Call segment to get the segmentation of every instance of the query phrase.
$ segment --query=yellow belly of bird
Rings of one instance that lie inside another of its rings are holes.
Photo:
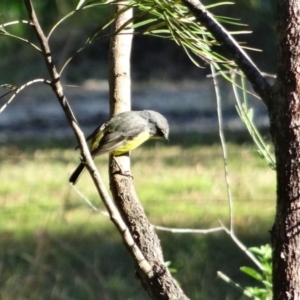
[[[146,141],[151,137],[149,133],[149,131],[144,131],[146,132],[143,132],[139,135],[131,140],[126,141],[126,143],[118,148],[111,152],[111,154],[117,156],[130,151],[136,148]]]

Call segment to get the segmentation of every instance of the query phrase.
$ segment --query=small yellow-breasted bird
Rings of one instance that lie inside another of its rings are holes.
[[[169,126],[168,122],[164,116],[157,112],[149,110],[145,110],[143,111],[130,111],[121,113],[114,116],[109,120],[95,129],[95,130],[87,139],[90,143],[90,151],[93,158],[99,155],[107,153],[117,156],[130,151],[136,148],[149,139],[162,138],[168,140],[169,130]],[[72,174],[69,180],[73,185],[76,183],[80,175],[86,166],[82,161]]]

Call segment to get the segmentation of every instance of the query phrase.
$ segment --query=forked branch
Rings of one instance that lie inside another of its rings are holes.
[[[245,52],[226,30],[218,23],[204,7],[199,0],[181,0],[190,10],[198,22],[205,26],[208,30],[233,59],[237,65],[244,73],[252,85],[254,90],[261,98],[267,107],[270,100],[272,88],[268,82],[249,57]]]

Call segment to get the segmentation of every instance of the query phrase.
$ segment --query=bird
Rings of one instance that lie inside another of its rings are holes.
[[[89,143],[90,152],[93,159],[97,156],[108,153],[114,156],[118,156],[133,150],[149,139],[162,139],[169,140],[169,125],[167,120],[164,116],[157,112],[152,110],[144,110],[142,111],[129,111],[120,113],[112,117],[106,122],[96,128],[86,139]],[[75,185],[85,167],[85,162],[81,162],[69,178],[69,182],[73,185]]]

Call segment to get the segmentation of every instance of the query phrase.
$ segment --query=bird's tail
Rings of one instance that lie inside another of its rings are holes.
[[[72,174],[69,179],[69,182],[74,185],[75,185],[81,174],[85,167],[85,164],[82,162],[81,162]]]

